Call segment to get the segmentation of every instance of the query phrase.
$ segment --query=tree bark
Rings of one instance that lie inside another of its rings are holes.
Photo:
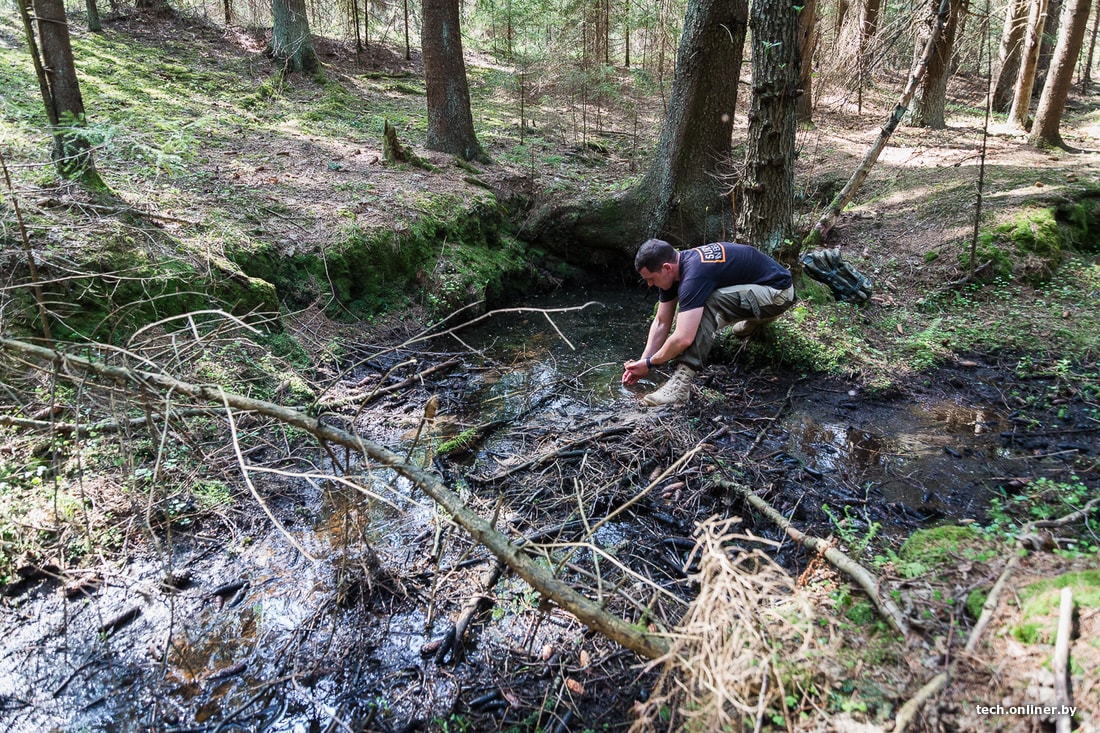
[[[1029,111],[1043,29],[1045,22],[1048,4],[1047,0],[1030,0],[1027,28],[1021,56],[1021,63],[1015,86],[1009,119],[1018,129],[1029,129]]]
[[[817,28],[818,24],[816,0],[804,0],[804,4],[798,14],[799,22],[798,34],[800,67],[798,87],[801,92],[795,102],[796,122],[803,125],[812,125],[813,101],[813,92],[812,88],[814,59],[817,43]]]
[[[774,256],[790,246],[793,227],[793,172],[795,129],[795,100],[798,94],[799,68],[799,15],[786,0],[754,0],[751,11],[753,82],[753,91],[749,115],[744,176],[741,186],[742,209],[739,213],[739,238]]]
[[[96,0],[85,0],[85,4],[87,16],[87,22],[88,30],[92,32],[102,32],[102,23]]]
[[[268,51],[272,58],[281,65],[282,73],[303,72],[309,74],[315,73],[319,67],[318,60],[313,48],[304,0],[273,0],[273,37]]]
[[[694,245],[731,235],[733,224],[727,185],[721,179],[730,160],[732,130],[748,15],[747,0],[690,0],[684,23],[677,63],[663,128],[649,168],[638,185],[621,195],[549,205],[533,213],[521,235],[570,262],[579,260],[575,253],[583,252],[584,262],[622,270],[630,264],[640,240],[657,235],[679,245]]]
[[[652,166],[634,194],[642,212],[648,212],[647,235],[664,237],[678,244],[695,246],[720,237],[733,215],[717,178],[730,160],[732,131],[748,16],[747,0],[692,0],[687,8],[668,107]]]
[[[996,81],[994,85],[992,108],[995,112],[1007,113],[1011,106],[1013,93],[1020,66],[1024,39],[1027,26],[1029,0],[1010,0],[1006,13],[1005,23],[998,53]]]
[[[1059,20],[1064,10],[1063,0],[1048,0],[1047,20],[1044,31],[1041,37],[1039,54],[1036,68],[1035,85],[1033,92],[1033,98],[1038,97],[1048,75],[1053,57]]]
[[[954,44],[954,39],[963,0],[951,0],[947,21],[932,52],[924,78],[918,86],[910,111],[906,117],[907,125],[935,129],[946,129],[946,93]],[[936,24],[937,0],[932,1],[932,13],[928,23],[921,25],[921,29],[926,36],[922,39],[918,37],[918,52],[914,54],[915,60],[928,42],[928,38]]]
[[[1095,12],[1089,47],[1081,78],[1081,84],[1082,94],[1088,94],[1091,81],[1091,71],[1098,32],[1100,28],[1100,2],[1096,2],[1095,7]]]
[[[890,117],[848,182],[830,204],[818,222],[803,241],[802,248],[807,249],[817,246],[824,241],[843,208],[853,199],[861,184],[866,179],[893,132],[899,123],[916,88],[922,78],[939,36],[946,23],[950,8],[950,0],[941,0],[936,22],[923,54],[912,71],[908,82]]]
[[[19,7],[53,138],[53,160],[62,178],[79,181],[96,189],[107,188],[95,169],[91,144],[81,130],[86,126],[85,111],[77,77],[63,0],[19,0]]]
[[[1059,129],[1075,66],[1083,45],[1090,7],[1090,0],[1070,0],[1064,9],[1058,34],[1058,40],[1048,77],[1044,86],[1029,139],[1029,143],[1035,146],[1066,147],[1060,135]]]
[[[489,160],[475,136],[462,48],[458,0],[423,0],[422,47],[427,95],[428,128],[426,147],[431,150],[448,153],[464,159],[485,162]]]

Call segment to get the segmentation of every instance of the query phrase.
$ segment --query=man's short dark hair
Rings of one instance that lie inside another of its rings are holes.
[[[636,255],[635,264],[636,270],[640,272],[644,267],[651,273],[656,273],[663,264],[675,262],[678,257],[678,252],[666,241],[658,239],[649,239],[640,246]]]

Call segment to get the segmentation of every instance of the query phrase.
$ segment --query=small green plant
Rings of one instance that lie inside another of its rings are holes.
[[[844,518],[839,517],[836,512],[826,504],[822,504],[822,510],[830,519],[839,538],[853,556],[859,557],[865,552],[881,529],[881,524],[877,522],[866,523],[860,518],[853,515],[849,506],[844,506]]]

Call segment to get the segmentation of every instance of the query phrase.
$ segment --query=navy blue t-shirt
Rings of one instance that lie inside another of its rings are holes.
[[[770,257],[749,245],[721,242],[681,251],[680,256],[680,279],[667,290],[659,290],[659,298],[662,303],[678,299],[680,312],[702,307],[714,290],[735,285],[751,284],[766,285],[781,291],[792,285],[791,273]]]

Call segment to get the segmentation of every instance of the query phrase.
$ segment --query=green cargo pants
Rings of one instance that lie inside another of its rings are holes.
[[[706,301],[702,318],[694,341],[678,358],[679,362],[697,371],[702,369],[706,359],[713,347],[718,327],[719,315],[727,325],[744,320],[755,321],[762,324],[770,322],[779,316],[797,301],[793,285],[781,291],[764,285],[748,284],[732,286],[716,290]]]

